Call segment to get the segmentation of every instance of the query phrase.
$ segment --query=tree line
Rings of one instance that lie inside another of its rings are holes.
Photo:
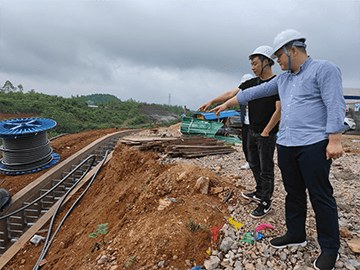
[[[122,101],[113,95],[105,94],[96,94],[85,96],[74,96],[67,98],[55,95],[49,95],[38,93],[33,89],[26,93],[22,92],[22,87],[14,87],[8,80],[0,90],[0,112],[12,114],[29,114],[38,115],[43,118],[54,119],[57,123],[56,127],[48,131],[49,138],[63,133],[78,133],[82,131],[111,128],[136,127],[141,127],[150,128],[154,126],[169,126],[181,121],[181,118],[167,123],[154,123],[149,120],[145,114],[139,113],[139,107],[147,103],[137,102],[131,99],[126,101]],[[185,110],[180,106],[157,105],[163,107],[179,115],[180,116]],[[94,105],[90,107],[87,105]]]

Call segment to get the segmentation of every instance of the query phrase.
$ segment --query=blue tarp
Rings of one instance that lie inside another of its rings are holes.
[[[231,110],[226,110],[228,111],[224,111],[220,112],[220,113],[219,117],[216,117],[214,113],[206,112],[207,113],[198,112],[194,113],[195,117],[197,114],[203,115],[206,120],[211,120],[225,118],[233,116],[240,116],[240,115],[237,111]]]

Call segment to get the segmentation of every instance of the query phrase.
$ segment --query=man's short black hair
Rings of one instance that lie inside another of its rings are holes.
[[[251,60],[253,60],[255,57],[259,57],[259,59],[262,63],[266,58],[269,62],[269,65],[272,66],[275,64],[273,60],[263,55],[259,54],[255,54],[253,55],[252,55],[248,58]]]

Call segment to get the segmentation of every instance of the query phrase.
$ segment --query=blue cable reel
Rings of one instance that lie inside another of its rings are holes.
[[[48,168],[56,164],[60,160],[60,156],[52,151],[49,139],[48,141],[46,131],[56,126],[56,121],[50,119],[40,118],[21,118],[17,119],[11,119],[0,122],[0,138],[2,138],[3,144],[0,148],[4,157],[0,161],[0,172],[9,175],[17,175],[37,172]]]

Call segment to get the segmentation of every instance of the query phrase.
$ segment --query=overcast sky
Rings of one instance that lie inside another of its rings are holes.
[[[113,94],[124,101],[130,99],[147,103],[170,104],[184,106],[196,110],[204,103],[226,91],[236,88],[244,74],[252,73],[248,56],[260,45],[272,45],[276,35],[287,28],[296,29],[307,37],[308,53],[312,58],[329,60],[341,68],[344,88],[360,88],[360,0],[327,1],[317,0],[306,1],[277,0],[209,1],[32,1],[18,1],[0,1],[0,81],[1,87],[7,79],[16,85],[22,84],[25,93],[33,89],[37,92],[67,97],[97,93]],[[274,74],[282,73],[277,63],[273,69]]]

